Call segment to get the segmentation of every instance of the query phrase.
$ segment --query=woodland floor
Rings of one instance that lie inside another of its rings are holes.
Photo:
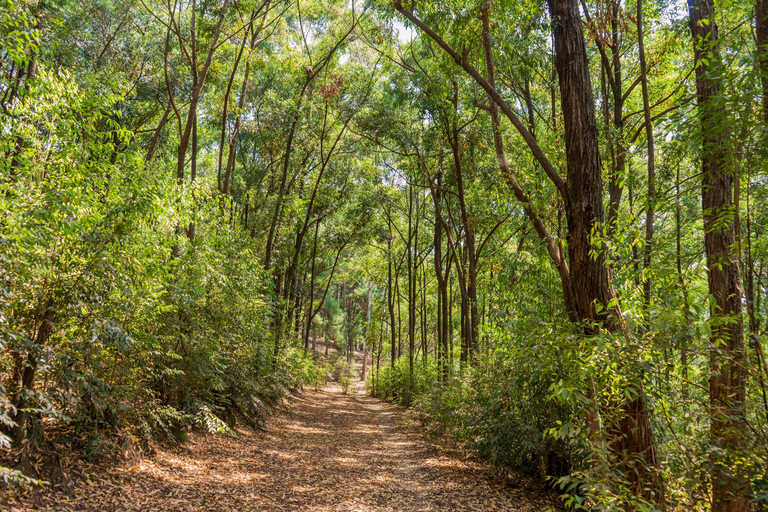
[[[316,391],[310,388],[289,400],[268,419],[266,431],[238,430],[236,436],[195,434],[181,448],[156,448],[155,455],[139,459],[128,465],[99,465],[91,467],[68,493],[58,493],[50,489],[35,492],[3,491],[0,508],[14,512],[32,510],[89,511],[292,511],[321,512],[414,511],[543,511],[560,509],[557,497],[550,492],[526,485],[519,485],[454,450],[447,449],[424,438],[407,414],[397,407],[366,395],[362,383],[356,383],[347,395],[336,382]]]

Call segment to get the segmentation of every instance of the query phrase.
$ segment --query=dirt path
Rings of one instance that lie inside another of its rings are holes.
[[[405,425],[403,413],[394,406],[364,395],[362,388],[355,396],[344,395],[338,385],[332,384],[318,391],[309,389],[288,402],[284,408],[269,419],[267,432],[240,431],[236,437],[216,436],[193,436],[184,447],[173,451],[158,451],[155,456],[140,461],[134,466],[113,469],[77,487],[69,497],[48,492],[7,504],[14,510],[172,511],[308,511],[319,512],[344,511],[543,511],[556,505],[556,499],[527,490],[515,489],[489,478],[487,469],[479,464],[465,461],[441,451]],[[33,508],[28,508],[32,498],[37,502]]]

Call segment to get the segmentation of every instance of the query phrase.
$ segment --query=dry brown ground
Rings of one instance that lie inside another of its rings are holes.
[[[157,450],[156,454],[127,467],[105,466],[80,484],[68,495],[45,492],[6,494],[3,508],[12,510],[133,511],[302,511],[310,512],[353,511],[542,511],[559,508],[556,498],[547,492],[512,487],[500,479],[491,477],[487,467],[440,448],[422,437],[397,407],[366,395],[358,383],[355,392],[345,396],[338,384],[331,384],[317,391],[309,389],[289,401],[270,418],[265,432],[239,430],[236,437],[205,435],[194,435],[182,448]]]

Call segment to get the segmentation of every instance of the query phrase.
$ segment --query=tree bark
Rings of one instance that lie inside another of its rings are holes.
[[[612,150],[615,157],[615,164],[609,177],[609,201],[608,224],[609,233],[613,234],[617,227],[619,209],[624,188],[622,184],[626,167],[626,149],[624,145],[624,129],[623,110],[624,106],[622,69],[619,33],[619,18],[620,0],[613,0],[611,21],[612,39],[611,53],[613,70],[612,91],[614,102],[613,120],[615,132],[614,144]],[[606,69],[607,73],[611,69]]]
[[[392,260],[393,256],[392,251],[392,240],[393,234],[391,228],[391,220],[389,220],[389,235],[387,239],[388,249],[388,279],[387,294],[388,308],[390,319],[391,360],[391,367],[394,368],[396,363],[396,341],[395,318],[395,312],[394,287],[392,269]]]
[[[637,12],[638,48],[640,68],[640,76],[642,92],[647,148],[647,176],[648,186],[646,217],[646,236],[644,250],[643,279],[644,305],[646,320],[646,330],[650,330],[651,276],[650,272],[654,232],[655,196],[655,145],[650,107],[647,77],[647,70],[645,54],[642,15],[642,0],[637,0]]]
[[[436,178],[436,186],[431,186],[435,213],[433,239],[433,254],[434,270],[437,282],[437,299],[436,322],[436,360],[438,379],[443,381],[443,368],[446,367],[444,358],[446,354],[443,350],[443,345],[444,333],[442,321],[442,311],[443,291],[447,285],[443,279],[442,260],[442,228],[438,219],[441,202],[440,190],[441,180],[441,174],[439,172]],[[432,185],[431,179],[429,184]]]
[[[165,111],[163,116],[154,131],[153,136],[146,154],[145,161],[147,163],[151,162],[159,142],[160,135],[162,131],[167,123],[169,117],[170,111],[170,107],[165,109]]]
[[[409,182],[408,187],[408,198],[409,202],[408,213],[408,238],[406,247],[407,255],[408,281],[408,332],[409,354],[409,374],[410,378],[409,385],[413,386],[414,364],[416,311],[416,286],[415,266],[414,261],[415,257],[414,253],[415,249],[413,242],[417,232],[413,225],[414,212],[413,201],[413,184]]]
[[[442,201],[441,196],[441,173],[436,176],[436,184],[433,188],[433,198],[435,210],[435,222],[433,242],[434,252],[434,266],[438,289],[437,306],[437,323],[436,327],[437,341],[436,351],[437,355],[438,375],[442,382],[447,382],[449,374],[449,356],[448,351],[449,323],[449,312],[448,283],[450,275],[450,256],[446,261],[445,269],[443,269],[442,241],[441,208]]]
[[[573,283],[576,310],[585,324],[587,333],[594,333],[599,325],[612,331],[626,329],[602,248],[594,243],[593,237],[599,237],[604,221],[602,197],[603,185],[594,98],[589,73],[589,66],[578,0],[548,0],[553,25],[555,45],[555,63],[558,73],[566,150],[567,174],[564,199],[568,229],[567,241],[569,261]],[[616,436],[612,444],[612,450],[621,463],[634,493],[658,505],[664,504],[664,491],[658,470],[655,448],[641,378],[635,396],[624,404],[624,409],[614,428]],[[604,306],[599,311],[594,305]]]
[[[696,75],[697,100],[703,140],[702,163],[702,207],[704,219],[704,240],[707,262],[710,299],[711,344],[710,351],[710,404],[711,410],[710,441],[717,449],[713,450],[711,476],[713,512],[745,512],[749,510],[748,483],[742,472],[732,462],[745,447],[746,431],[746,377],[744,369],[745,354],[742,312],[742,297],[738,256],[734,251],[736,239],[733,218],[732,198],[734,177],[732,157],[728,148],[726,112],[716,104],[721,91],[721,65],[714,0],[688,0],[690,28],[693,40]]]
[[[454,95],[452,99],[453,109],[453,121],[446,128],[446,134],[452,152],[459,204],[465,244],[462,250],[462,259],[466,259],[465,266],[457,261],[457,266],[461,266],[466,269],[462,283],[462,305],[463,331],[462,362],[471,362],[475,352],[476,345],[478,312],[477,307],[477,266],[476,237],[473,223],[470,217],[466,201],[466,193],[464,183],[464,176],[457,118],[459,109],[457,84],[454,83]]]
[[[592,244],[592,229],[602,226],[604,220],[602,202],[602,172],[595,109],[584,37],[577,2],[570,0],[548,0],[555,31],[555,62],[558,72],[566,149],[567,171],[565,202],[568,230],[567,240],[569,261],[575,294],[575,306],[582,320],[610,322],[615,330],[622,322],[618,307],[603,309],[599,314],[594,307],[594,301],[603,306],[608,306],[616,297],[611,285],[610,274],[605,262],[605,254]],[[609,310],[615,318],[608,320]]]
[[[25,360],[22,355],[16,359],[17,367],[13,373],[20,377],[19,381],[13,383],[16,389],[11,398],[11,402],[14,409],[11,416],[16,425],[10,432],[14,446],[20,446],[27,436],[29,413],[26,409],[29,405],[28,398],[33,392],[35,379],[39,360],[40,352],[54,331],[55,305],[53,296],[50,291],[43,303],[42,314],[36,319],[37,329],[32,337],[33,343],[28,352]]]
[[[756,18],[756,31],[755,29],[757,48],[757,53],[758,57],[757,61],[759,65],[762,89],[762,102],[764,123],[768,123],[768,0],[756,0],[756,6],[755,10]]]
[[[420,326],[422,345],[422,366],[423,370],[426,370],[428,357],[428,346],[427,307],[426,301],[427,295],[427,281],[426,258],[422,258],[420,267],[422,279],[421,280],[422,284],[421,289],[421,322]]]

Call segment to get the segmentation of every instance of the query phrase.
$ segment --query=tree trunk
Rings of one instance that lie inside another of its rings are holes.
[[[20,354],[17,360],[17,367],[13,373],[21,378],[13,383],[16,388],[11,399],[13,410],[11,416],[16,426],[10,429],[11,438],[14,446],[20,446],[27,436],[27,425],[29,418],[29,411],[25,410],[29,407],[28,397],[33,394],[35,377],[38,367],[40,352],[54,331],[54,320],[55,312],[53,295],[49,294],[44,303],[42,314],[37,319],[39,327],[33,337],[33,345],[29,348],[26,360]]]
[[[566,193],[564,197],[567,217],[569,260],[575,295],[575,306],[581,319],[608,322],[608,308],[596,313],[594,302],[607,307],[616,297],[611,285],[610,274],[606,265],[604,253],[592,244],[591,229],[603,226],[602,188],[602,174],[595,109],[585,44],[577,2],[570,0],[548,0],[554,25],[556,58],[563,114],[567,167]],[[618,307],[613,307],[609,310],[615,314],[609,327],[616,329],[622,321]],[[590,253],[595,251],[595,258]]]
[[[392,260],[393,256],[392,251],[392,233],[391,224],[389,224],[389,235],[387,239],[388,255],[388,277],[387,294],[388,308],[390,319],[391,358],[391,367],[394,369],[396,361],[396,341],[395,318],[395,308],[394,287],[392,271]]]
[[[460,364],[462,369],[464,368],[469,359],[469,336],[468,332],[469,328],[468,309],[468,301],[465,282],[460,278],[460,337],[461,343]]]
[[[448,286],[450,275],[451,260],[450,255],[446,258],[445,268],[443,268],[442,241],[442,230],[443,232],[441,209],[442,204],[441,189],[441,182],[442,174],[440,173],[436,178],[433,188],[433,198],[435,210],[435,224],[433,242],[434,265],[437,284],[436,343],[436,355],[438,371],[438,378],[446,384],[449,375],[450,365],[448,343],[450,335],[450,307],[448,291]]]
[[[166,108],[163,116],[155,129],[148,149],[145,158],[145,162],[148,163],[153,159],[156,149],[158,145],[160,136],[168,120],[170,112],[170,108]]]
[[[710,0],[689,0],[690,28],[694,45],[698,109],[703,135],[702,168],[702,207],[704,218],[704,239],[707,262],[710,299],[711,344],[710,357],[711,372],[710,383],[710,402],[711,410],[710,437],[713,445],[711,479],[713,512],[744,512],[749,510],[748,484],[743,472],[733,465],[747,438],[745,395],[746,386],[742,301],[738,255],[733,252],[736,240],[733,218],[732,198],[734,175],[733,164],[726,139],[728,126],[723,108],[717,106],[721,85],[718,71],[721,66],[714,2]]]
[[[442,227],[439,221],[441,204],[441,175],[439,172],[435,180],[437,186],[432,186],[432,194],[435,212],[433,242],[434,269],[437,282],[436,342],[436,361],[439,380],[443,379],[444,371],[447,366],[445,359],[448,352],[443,350],[443,342],[447,334],[443,327],[443,312],[442,308],[444,299],[444,292],[446,288],[446,283],[443,277],[442,260]],[[432,185],[431,179],[429,184]]]
[[[597,333],[595,322],[612,331],[626,329],[601,248],[593,243],[593,228],[602,229],[604,222],[602,197],[603,187],[598,134],[593,93],[589,73],[589,66],[578,0],[548,0],[553,25],[555,45],[555,64],[558,72],[566,151],[567,175],[564,198],[568,230],[567,245],[576,309],[581,319],[586,322],[586,333]],[[633,492],[656,504],[664,504],[664,492],[658,469],[655,448],[641,379],[635,397],[624,404],[623,413],[614,426],[616,437],[611,447],[625,472]],[[599,311],[594,306],[598,304],[604,307]]]
[[[465,236],[465,246],[462,252],[466,262],[466,274],[464,279],[462,315],[464,319],[462,358],[463,362],[471,362],[475,351],[476,345],[478,313],[477,306],[477,278],[476,239],[473,224],[469,216],[469,211],[467,207],[461,156],[461,143],[456,122],[458,114],[458,89],[454,84],[454,92],[453,103],[456,114],[449,134],[449,140],[453,155],[461,217]]]
[[[408,213],[408,239],[406,248],[407,254],[408,280],[408,332],[409,354],[409,374],[410,378],[409,385],[413,386],[414,362],[415,340],[415,318],[416,302],[415,294],[416,290],[415,286],[414,251],[413,241],[415,232],[413,224],[414,211],[413,202],[413,184],[409,182],[408,187],[408,198],[409,202]]]
[[[452,344],[451,339],[452,331],[450,323],[451,319],[451,305],[449,296],[448,283],[450,279],[451,261],[447,257],[446,265],[441,293],[441,303],[442,311],[441,315],[442,327],[442,342],[443,368],[442,372],[443,380],[447,384],[451,369],[451,356]]]
[[[768,0],[756,0],[756,6],[755,10],[756,18],[756,31],[755,29],[758,56],[757,61],[759,65],[762,88],[762,101],[764,122],[768,124]]]
[[[428,342],[427,338],[428,334],[427,321],[427,306],[426,301],[427,293],[426,286],[427,288],[425,259],[422,259],[422,264],[420,266],[422,278],[421,303],[421,323],[420,327],[422,346],[422,366],[425,371],[427,367],[428,353]]]
[[[609,178],[609,201],[608,224],[609,232],[612,236],[617,226],[618,214],[623,193],[623,184],[626,165],[626,149],[624,145],[624,127],[623,112],[624,104],[622,76],[621,51],[619,36],[619,18],[620,0],[613,0],[611,21],[612,39],[611,51],[613,71],[612,90],[614,101],[613,121],[615,133],[613,137],[614,144],[612,149],[615,159],[615,164]],[[606,73],[611,70],[606,69]]]
[[[676,229],[676,261],[678,281],[683,297],[683,313],[686,326],[690,325],[690,303],[688,295],[688,289],[683,277],[682,264],[681,223],[680,179],[680,165],[678,161],[677,165],[675,186],[676,198],[676,207],[675,211]],[[688,377],[688,345],[689,337],[686,332],[681,340],[681,345],[680,349],[681,357],[682,375],[686,380]]]
[[[647,148],[647,174],[648,188],[646,218],[646,236],[644,250],[643,279],[644,305],[646,320],[646,330],[650,331],[650,317],[651,283],[650,270],[654,232],[655,194],[655,145],[650,107],[647,76],[647,69],[645,56],[642,14],[642,0],[637,0],[637,12],[638,48],[640,68],[640,76],[642,92]]]
[[[453,303],[454,299],[453,290],[453,279],[449,277],[449,290],[448,294],[449,298],[448,303],[448,359],[449,366],[452,372],[454,361],[454,357],[453,353],[454,349],[453,336]]]

